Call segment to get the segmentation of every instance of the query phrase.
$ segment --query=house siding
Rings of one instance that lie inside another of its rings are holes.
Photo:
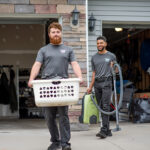
[[[6,15],[8,19],[10,18],[10,21],[8,20],[7,21],[8,24],[14,23],[13,21],[18,17],[23,18],[30,19],[28,22],[29,24],[32,17],[33,19],[33,24],[36,17],[35,24],[38,19],[39,16],[44,17],[44,15],[50,15],[47,17],[52,18],[54,18],[54,16],[59,17],[59,21],[62,25],[63,29],[63,42],[67,45],[73,47],[75,52],[76,58],[79,63],[80,66],[83,73],[83,78],[85,82],[85,84],[81,87],[80,98],[83,96],[86,89],[87,83],[86,85],[87,78],[86,73],[87,75],[86,54],[86,23],[85,12],[86,8],[85,4],[85,0],[80,1],[80,0],[77,1],[73,0],[42,0],[44,1],[36,0],[0,0],[0,20],[2,24],[6,21],[2,18]],[[71,13],[75,7],[75,4],[80,13],[79,18],[79,23],[76,27],[71,24],[72,16],[71,18]],[[73,73],[73,71],[70,66],[70,68],[69,72],[71,77],[75,77]],[[44,18],[43,18],[43,23],[41,18],[41,24],[45,23],[44,22]],[[21,23],[17,19],[16,23],[17,22]],[[17,17],[15,18],[14,16],[19,16]]]
[[[89,78],[91,81],[91,56],[97,51],[96,44],[96,39],[98,35],[102,35],[102,22],[116,22],[114,21],[121,22],[150,22],[150,1],[148,0],[106,0],[88,0],[88,16],[89,14],[89,17],[92,12],[93,14],[96,19],[96,28],[94,32],[93,33],[89,33],[89,46],[88,44],[89,50],[89,55],[88,59],[89,63]]]
[[[63,29],[63,42],[67,45],[73,47],[76,56],[76,60],[78,61],[82,71],[83,75],[84,83],[80,88],[80,99],[81,99],[86,91],[87,83],[87,74],[86,53],[86,17],[85,12],[86,8],[85,4],[85,0],[0,0],[0,24],[13,24],[17,23],[22,24],[31,24],[31,22],[34,24],[43,24],[44,27],[46,20],[54,18],[57,18],[62,25]],[[71,106],[69,110],[69,114],[70,122],[77,122],[79,116],[81,112],[81,106],[75,105],[76,106]],[[80,13],[79,16],[79,23],[77,26],[73,26],[71,22],[72,22],[72,17],[71,13],[75,7],[75,4]],[[73,71],[70,66],[69,71],[70,77],[75,77]]]

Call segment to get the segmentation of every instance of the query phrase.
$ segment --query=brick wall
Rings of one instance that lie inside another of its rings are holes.
[[[85,0],[0,0],[0,14],[27,14],[59,14],[62,16],[63,32],[63,41],[64,41],[66,45],[72,46],[76,55],[77,60],[79,63],[82,70],[83,76],[85,83],[80,89],[80,99],[86,90],[86,80],[87,82],[86,75],[87,71],[86,64],[86,32],[85,13]],[[77,8],[80,12],[79,24],[77,27],[72,25],[71,22],[71,14],[76,4]],[[74,74],[72,74],[72,70],[70,70],[70,76],[74,78]]]

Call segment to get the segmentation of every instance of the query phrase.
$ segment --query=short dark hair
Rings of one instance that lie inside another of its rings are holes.
[[[107,38],[104,36],[101,36],[97,37],[97,40],[104,40],[102,41],[107,42]]]

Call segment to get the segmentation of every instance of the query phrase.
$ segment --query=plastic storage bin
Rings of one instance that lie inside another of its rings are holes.
[[[34,91],[35,101],[36,105],[40,107],[55,106],[60,106],[71,105],[77,103],[79,98],[79,79],[77,78],[72,78],[68,79],[56,79],[40,80],[36,80],[32,81]]]

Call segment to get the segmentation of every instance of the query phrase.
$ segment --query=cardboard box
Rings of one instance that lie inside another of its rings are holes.
[[[134,94],[134,98],[150,98],[150,92],[147,92],[143,93],[136,93]]]

